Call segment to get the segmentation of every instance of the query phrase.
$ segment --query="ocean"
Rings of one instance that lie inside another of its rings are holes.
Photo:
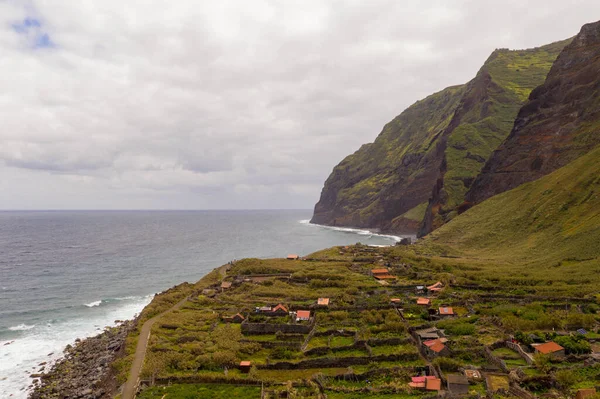
[[[213,269],[234,259],[283,257],[289,253],[305,255],[323,248],[360,242],[371,245],[391,245],[400,237],[381,235],[362,230],[309,225],[310,210],[260,211],[36,211],[26,212],[14,211],[0,212],[0,397],[25,398],[31,381],[30,375],[44,369],[61,356],[63,348],[77,339],[95,335],[117,320],[129,319],[142,310],[154,294],[185,281],[195,282]]]

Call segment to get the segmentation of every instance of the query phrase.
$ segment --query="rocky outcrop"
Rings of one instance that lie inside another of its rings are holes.
[[[32,375],[34,381],[29,399],[77,398],[90,399],[111,398],[115,395],[118,388],[114,373],[110,366],[112,362],[124,352],[125,342],[128,333],[134,330],[136,321],[126,321],[113,328],[107,328],[102,334],[83,340],[77,340],[74,346],[67,346],[64,352],[64,358],[58,361],[49,372],[37,375]]]
[[[535,180],[571,162],[600,144],[600,22],[584,25],[580,32],[558,57],[552,67],[544,84],[534,90],[531,94],[528,101],[521,109],[508,138],[501,144],[488,161],[468,192],[467,199],[469,203],[478,203],[497,194],[510,190],[524,183]]]

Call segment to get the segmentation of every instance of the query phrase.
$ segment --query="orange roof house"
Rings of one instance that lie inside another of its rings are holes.
[[[435,378],[431,379],[427,379],[426,382],[426,390],[433,391],[440,391],[441,389],[441,379]]]
[[[288,313],[288,309],[283,305],[281,304],[279,304],[270,310],[273,312],[275,312]]]
[[[386,268],[380,268],[376,269],[372,269],[371,272],[372,275],[383,274],[389,274],[389,270]]]
[[[296,321],[309,321],[311,316],[310,311],[302,310],[298,310],[296,316]]]
[[[411,381],[408,385],[413,388],[422,389],[426,389],[427,380],[434,379],[438,379],[434,376],[418,376],[416,377],[411,377]]]
[[[564,349],[563,347],[554,342],[550,341],[543,344],[538,345],[534,348],[536,353],[559,355],[564,355],[565,354]]]
[[[418,304],[416,305],[420,305],[429,306],[431,304],[431,300],[428,298],[418,297],[416,303]]]
[[[438,311],[439,315],[442,316],[454,316],[455,314],[452,307],[440,307]]]
[[[391,297],[390,302],[394,304],[401,303],[401,299],[399,298],[392,298]]]
[[[246,373],[250,371],[251,366],[251,362],[249,361],[241,361],[239,367],[242,372]]]
[[[299,255],[295,254],[288,254],[286,258],[286,259],[291,260],[297,260],[299,259]]]
[[[443,284],[439,281],[432,285],[427,287],[427,290],[430,291],[437,292],[442,290],[443,288]]]
[[[318,305],[323,306],[327,306],[329,305],[330,299],[328,298],[318,298],[317,303]]]

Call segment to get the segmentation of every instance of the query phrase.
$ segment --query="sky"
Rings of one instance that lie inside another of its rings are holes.
[[[351,1],[293,1],[101,0],[0,0],[0,209],[310,209],[318,200],[324,182],[336,164],[378,135],[384,124],[416,101],[444,87],[470,81],[494,48],[530,48],[574,36],[583,24],[600,20],[599,0],[489,1]]]

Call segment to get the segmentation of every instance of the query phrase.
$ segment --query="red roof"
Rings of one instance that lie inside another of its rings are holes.
[[[241,361],[240,363],[240,367],[247,367],[251,366],[251,362],[249,361]]]
[[[373,274],[385,274],[389,273],[388,269],[386,268],[382,268],[378,269],[372,269],[371,272]]]
[[[288,254],[287,257],[287,259],[298,259],[299,257],[299,255],[295,254]]]
[[[392,298],[391,297],[390,302],[397,303],[401,302],[401,299],[399,298]]]
[[[440,307],[439,310],[439,314],[442,315],[454,315],[453,308],[451,307]]]
[[[286,312],[288,312],[288,310],[284,305],[280,304],[277,305],[270,311],[275,312],[281,309],[282,310]]]
[[[302,310],[298,310],[297,313],[297,318],[300,319],[309,319],[310,317],[310,311]]]
[[[427,379],[426,382],[426,390],[434,390],[438,391],[441,390],[441,380],[437,378],[433,378],[431,379]]]
[[[545,354],[553,353],[559,351],[564,350],[564,348],[554,342],[551,341],[546,343],[539,345],[535,347],[536,351]]]
[[[446,347],[444,344],[438,341],[429,347],[433,352],[438,353],[439,353],[445,349]]]
[[[441,290],[439,289],[443,288],[443,284],[439,281],[434,284],[430,286],[427,287],[428,290]]]
[[[417,304],[420,305],[429,305],[431,303],[430,299],[426,298],[419,297],[418,299],[417,297]]]

